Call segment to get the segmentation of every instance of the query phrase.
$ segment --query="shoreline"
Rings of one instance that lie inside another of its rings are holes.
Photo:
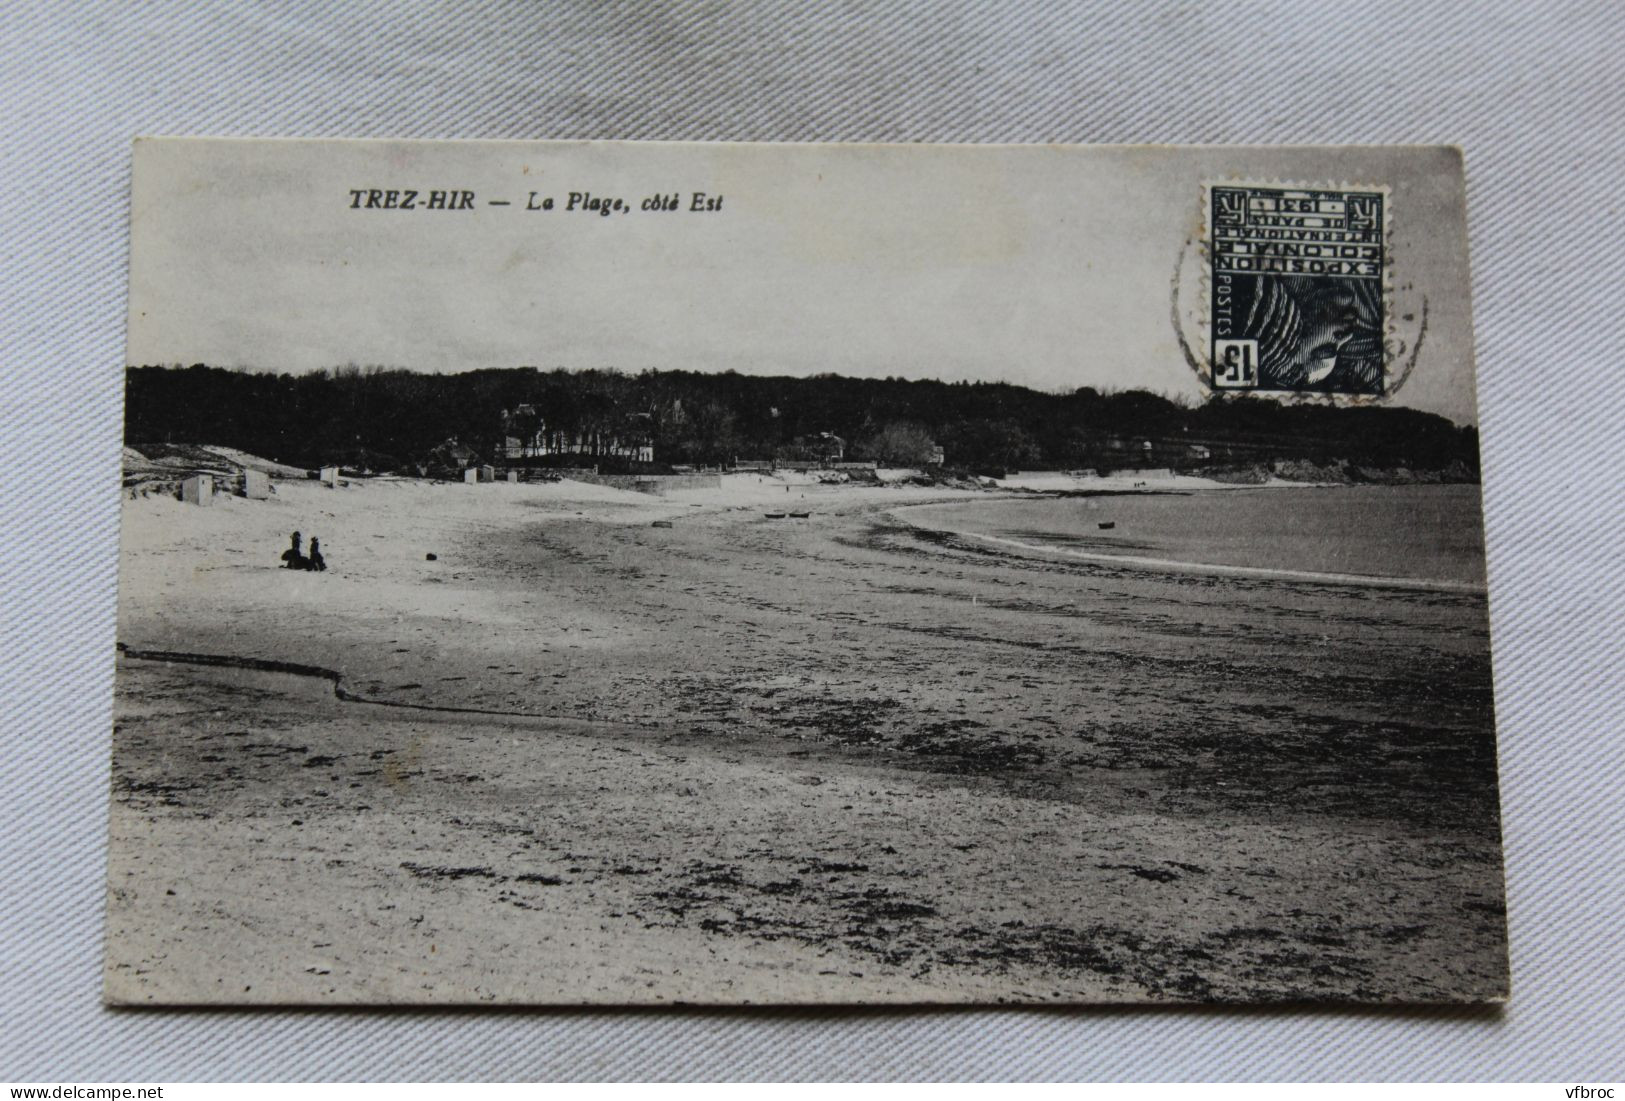
[[[991,534],[929,527],[903,515],[911,506],[902,506],[890,512],[905,523],[939,535],[978,541],[1041,556],[1057,556],[1083,562],[1133,569],[1324,585],[1338,585],[1487,596],[1487,585],[1459,581],[1280,569],[1187,561],[1134,555],[1079,551],[1027,542]]]

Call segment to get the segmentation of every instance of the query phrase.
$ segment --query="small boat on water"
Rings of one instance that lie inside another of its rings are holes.
[[[810,518],[811,512],[790,512],[788,514],[789,518],[802,519],[806,519]]]
[[[1108,530],[1112,529],[1116,526],[1114,521],[1107,521],[1103,522],[1099,522],[1098,527],[1102,530]]]
[[[780,519],[785,518],[785,513],[781,512],[767,512],[763,515],[768,519]]]

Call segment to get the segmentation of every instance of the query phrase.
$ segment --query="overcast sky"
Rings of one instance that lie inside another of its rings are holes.
[[[1415,368],[1391,401],[1475,422],[1461,163],[1451,150],[523,143],[339,142],[148,140],[137,143],[133,210],[129,363],[198,363],[302,373],[356,362],[439,372],[503,366],[646,368],[1010,381],[1045,389],[1140,388],[1199,396],[1205,392],[1183,355],[1175,325],[1201,350],[1201,254],[1188,243],[1201,233],[1202,183],[1231,179],[1387,186],[1390,190],[1394,335],[1406,360],[1427,318]],[[418,191],[413,210],[353,209],[353,190]],[[564,210],[571,191],[626,202],[628,214]],[[434,190],[475,193],[471,210],[428,210]],[[677,195],[679,211],[643,211],[644,199]],[[695,192],[722,199],[720,210],[691,212]],[[555,200],[553,211],[526,210],[531,195]]]

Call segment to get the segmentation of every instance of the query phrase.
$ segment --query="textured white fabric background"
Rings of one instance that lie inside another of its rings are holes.
[[[857,3],[803,11],[785,5],[557,3],[137,5],[10,3],[0,17],[0,255],[0,458],[3,750],[0,766],[0,1079],[551,1078],[1376,1078],[1619,1079],[1625,1035],[1621,683],[1624,418],[1625,268],[1618,189],[1625,178],[1625,19],[1617,2],[1466,4],[1344,1],[1316,4]],[[1299,1011],[224,1013],[111,1013],[98,1006],[118,501],[129,147],[135,133],[335,136],[1131,142],[1457,142],[1467,150],[1515,995],[1506,1013]]]

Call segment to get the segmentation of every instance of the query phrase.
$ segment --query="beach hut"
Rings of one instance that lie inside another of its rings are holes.
[[[252,469],[244,469],[243,474],[243,494],[247,499],[261,500],[269,498],[271,491],[269,475],[263,471]]]
[[[213,490],[213,480],[211,476],[199,474],[185,479],[181,486],[181,498],[184,502],[200,506],[212,506]]]
[[[339,479],[339,468],[336,466],[325,466],[320,469],[319,476],[321,483],[331,488],[337,488]]]

